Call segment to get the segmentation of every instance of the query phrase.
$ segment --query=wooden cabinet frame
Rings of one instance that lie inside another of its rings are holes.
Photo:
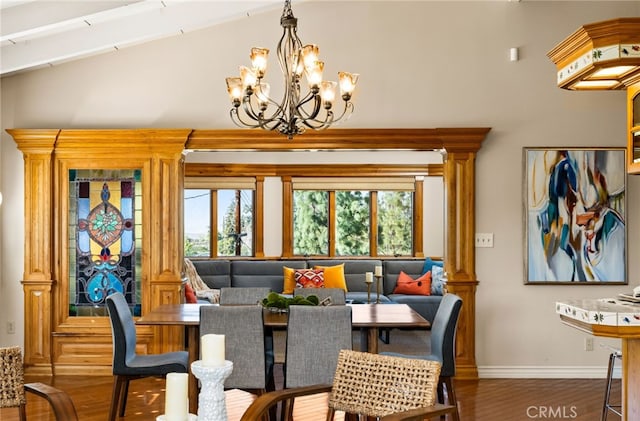
[[[65,182],[68,168],[130,168],[134,165],[142,169],[144,205],[143,217],[142,314],[161,303],[178,303],[181,299],[182,245],[183,233],[182,218],[184,169],[183,152],[190,149],[215,151],[224,150],[282,151],[295,150],[436,150],[444,153],[443,173],[445,188],[445,261],[449,290],[461,296],[464,302],[458,327],[457,354],[457,378],[476,378],[475,345],[475,291],[478,283],[475,272],[475,157],[490,128],[444,128],[440,129],[335,129],[308,133],[291,140],[272,132],[242,130],[145,129],[129,130],[7,129],[23,153],[25,164],[25,256],[23,280],[25,315],[25,371],[30,374],[104,374],[111,373],[111,334],[107,318],[69,317],[65,276],[69,270],[62,250],[65,244],[67,187],[61,187]],[[138,345],[143,351],[156,352],[179,349],[184,344],[182,333],[174,328],[146,328],[140,327]]]

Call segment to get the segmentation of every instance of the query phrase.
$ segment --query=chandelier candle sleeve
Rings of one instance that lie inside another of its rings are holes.
[[[165,407],[165,421],[186,421],[188,418],[188,373],[167,373],[166,378]]]
[[[225,336],[216,334],[207,334],[202,336],[201,341],[201,352],[203,364],[209,366],[220,366],[224,364],[225,358]]]

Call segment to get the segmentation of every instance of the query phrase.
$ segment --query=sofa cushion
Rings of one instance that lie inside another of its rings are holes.
[[[434,295],[444,295],[446,284],[444,277],[444,272],[443,267],[433,266],[431,272],[432,281],[431,284],[431,293]]]
[[[324,278],[324,270],[320,269],[295,269],[294,274],[296,288],[321,288],[325,287]]]
[[[403,271],[401,271],[396,282],[396,286],[393,292],[395,294],[424,295],[431,295],[431,272],[428,272],[416,279],[415,279],[408,275]]]
[[[321,266],[335,266],[340,264],[344,264],[344,274],[346,285],[346,290],[349,292],[358,291],[365,292],[366,296],[367,287],[365,281],[366,272],[375,272],[375,266],[382,266],[382,261],[375,259],[360,259],[356,260],[340,259],[328,259],[326,260],[311,260],[307,261],[308,267]],[[327,277],[325,272],[325,286],[327,286]],[[375,285],[372,286],[372,291],[375,291]]]
[[[231,262],[228,260],[213,260],[210,259],[206,260],[191,260],[198,274],[207,285],[211,288],[218,289],[231,286]]]
[[[188,283],[184,285],[185,291],[185,302],[188,303],[197,303],[198,301],[195,293],[192,287],[191,287]]]
[[[423,275],[422,271],[424,263],[424,260],[385,260],[383,264],[383,278],[384,294],[387,295],[393,294],[399,274],[403,272],[414,279],[416,279]]]
[[[348,289],[347,288],[344,271],[344,264],[340,264],[333,266],[314,266],[314,269],[318,269],[323,271],[324,275],[324,287],[329,288],[337,288],[345,290],[345,293]]]
[[[433,270],[431,269],[435,266],[439,267],[443,267],[443,262],[441,261],[435,261],[429,257],[425,258],[424,263],[422,270],[422,274],[424,274]]]
[[[241,287],[264,286],[270,287],[272,291],[278,292],[283,291],[284,285],[284,266],[294,269],[305,269],[307,266],[305,260],[290,260],[286,261],[270,260],[238,260],[232,262],[231,269],[232,287]]]

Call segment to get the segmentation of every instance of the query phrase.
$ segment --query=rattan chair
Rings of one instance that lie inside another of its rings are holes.
[[[8,347],[4,348],[0,348],[0,408],[4,408],[17,407],[19,412],[19,420],[26,421],[26,397],[25,392],[29,392],[39,396],[47,400],[51,406],[56,420],[65,421],[77,421],[78,419],[76,411],[72,401],[68,395],[63,391],[46,384],[40,383],[24,383],[22,352],[20,347]]]
[[[329,392],[327,420],[332,420],[336,411],[344,411],[347,415],[346,419],[354,419],[359,415],[375,417],[385,421],[397,420],[414,421],[454,413],[456,409],[454,406],[435,404],[438,380],[441,364],[435,361],[401,358],[348,350],[342,350],[339,356],[332,386],[326,385],[318,385],[280,390],[263,395],[253,402],[243,415],[241,421],[255,420],[279,402],[319,393]],[[285,421],[292,418],[286,416]]]

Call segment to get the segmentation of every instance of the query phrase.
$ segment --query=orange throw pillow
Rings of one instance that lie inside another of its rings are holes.
[[[185,299],[186,303],[198,303],[197,298],[193,289],[187,282],[184,286],[185,288]]]
[[[296,288],[324,288],[324,277],[323,270],[317,269],[298,269],[294,271],[294,276],[296,284]]]
[[[396,286],[393,292],[395,294],[420,295],[431,295],[431,270],[415,280],[409,275],[401,271],[397,280]]]
[[[294,290],[296,286],[295,275],[295,269],[283,266],[283,274],[284,278],[283,289],[282,294],[293,294]]]
[[[347,288],[346,281],[344,273],[344,263],[334,266],[327,267],[319,266],[314,266],[314,269],[324,269],[324,288],[340,288],[347,292]]]

